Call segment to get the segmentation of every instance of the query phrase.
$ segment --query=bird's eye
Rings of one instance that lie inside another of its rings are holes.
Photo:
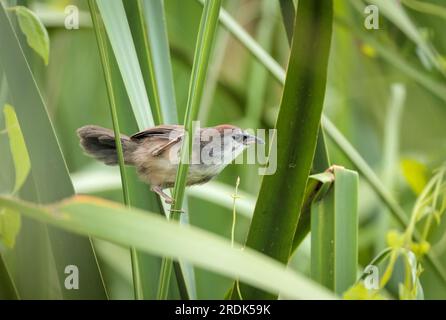
[[[244,140],[244,135],[239,133],[236,133],[232,135],[233,140],[237,141],[238,142],[242,142],[240,141]]]

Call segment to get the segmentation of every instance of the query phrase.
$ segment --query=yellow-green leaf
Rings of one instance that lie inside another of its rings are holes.
[[[15,244],[16,237],[20,229],[21,221],[19,212],[12,209],[6,208],[2,208],[4,209],[0,209],[0,242],[8,248],[13,248]]]
[[[49,60],[49,37],[46,29],[43,24],[39,19],[34,12],[23,6],[17,6],[13,8],[18,20],[21,31],[25,34],[28,45],[44,60],[45,65],[47,65]]]
[[[411,188],[415,194],[419,195],[422,191],[426,185],[428,180],[428,170],[425,165],[416,160],[410,159],[403,159],[400,164],[402,171],[403,175]]]
[[[29,157],[27,149],[23,135],[15,112],[13,107],[7,104],[6,104],[3,111],[5,116],[5,121],[7,132],[8,132],[10,148],[15,168],[15,185],[13,191],[14,194],[19,190],[25,181],[30,171],[31,166]]]
[[[363,282],[359,282],[353,286],[348,289],[343,295],[343,299],[348,300],[385,300],[385,297],[379,294],[380,293],[376,290],[372,290],[365,287]]]

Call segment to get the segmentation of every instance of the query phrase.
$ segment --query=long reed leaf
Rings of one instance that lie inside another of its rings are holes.
[[[133,246],[140,250],[162,256],[167,256],[186,259],[203,268],[232,277],[236,277],[250,284],[276,293],[281,293],[285,298],[304,299],[331,299],[336,298],[333,294],[315,283],[292,271],[282,264],[249,248],[232,247],[230,241],[194,227],[186,227],[174,222],[170,222],[158,215],[136,209],[128,209],[116,203],[97,198],[82,196],[75,197],[49,206],[42,206],[0,195],[0,206],[17,210],[30,217],[68,231],[84,235],[89,235],[126,246]],[[221,257],[225,257],[225,263],[221,263]]]
[[[247,238],[246,245],[272,257],[282,262],[287,262],[291,252],[293,240],[298,221],[299,211],[302,206],[307,182],[313,160],[325,91],[326,74],[331,36],[332,14],[332,6],[331,1],[314,1],[300,0],[298,8],[289,63],[281,105],[276,125],[277,133],[277,169],[274,175],[264,176],[250,229]],[[275,296],[241,284],[240,289],[244,299],[271,298]]]
[[[23,132],[31,162],[32,169],[30,178],[39,188],[38,192],[29,189],[21,194],[28,199],[42,203],[46,203],[59,200],[72,195],[74,191],[68,173],[53,127],[49,119],[45,104],[38,89],[13,27],[2,3],[0,7],[0,41],[3,45],[0,51],[0,63],[6,75],[10,96]],[[72,299],[106,298],[106,293],[98,265],[89,240],[54,228],[48,227],[48,233],[55,264],[44,256],[35,255],[31,253],[29,257],[35,260],[23,264],[20,268],[20,272],[26,272],[31,275],[45,274],[50,275],[52,270],[55,270],[60,284],[64,284],[65,276],[64,271],[66,266],[74,264],[80,269],[89,274],[89,281],[83,281],[78,290],[68,290],[62,287],[59,291],[63,298]],[[30,288],[30,284],[22,283],[17,283],[18,290],[23,298],[31,298],[48,297],[47,286]],[[41,251],[42,247],[36,247],[42,242],[26,237],[27,242],[22,244],[31,247],[36,254]],[[45,237],[45,226],[29,222],[24,223],[28,226],[34,225],[29,235],[35,232]],[[21,294],[23,288],[29,288],[31,293],[27,295]],[[34,277],[36,282],[41,280]],[[43,266],[42,270],[37,266]],[[25,274],[19,274],[25,278]]]
[[[344,292],[356,282],[356,278],[358,259],[358,180],[356,172],[337,167],[334,167],[333,172],[334,181],[331,188],[322,200],[316,201],[312,204],[311,215],[311,274],[313,279],[323,285],[340,295]]]
[[[143,12],[147,27],[147,33],[151,55],[152,64],[154,68],[154,74],[157,85],[159,98],[163,117],[163,122],[169,124],[178,124],[178,116],[173,77],[166,23],[165,19],[164,4],[164,0],[143,0]]]
[[[143,77],[155,124],[161,124],[164,122],[158,92],[158,86],[155,78],[154,65],[152,59],[151,48],[147,34],[147,29],[143,13],[143,2],[139,0],[133,1],[124,1],[123,4],[126,12],[127,18],[135,46],[136,51],[141,69],[141,73]]]
[[[0,300],[16,300],[20,298],[17,288],[15,285],[14,281],[8,269],[2,256],[0,254]]]
[[[173,194],[174,196],[174,202],[171,207],[172,219],[178,219],[178,212],[181,212],[182,208],[185,191],[186,181],[191,156],[194,133],[193,122],[197,117],[198,113],[208,67],[211,50],[218,21],[218,17],[221,4],[221,0],[207,0],[204,7],[199,28],[189,89],[185,116],[184,120],[185,136],[181,150],[181,158],[176,177]],[[167,297],[168,287],[172,265],[172,260],[165,260],[161,272],[159,289],[158,294],[158,299],[164,299]]]
[[[136,51],[122,1],[112,1],[96,0],[97,5],[101,14],[107,33],[122,75],[136,120],[140,129],[148,128],[154,126],[154,120],[150,111],[150,106],[141,70]]]
[[[118,162],[120,170],[123,196],[125,205],[130,207],[129,183],[127,179],[123,152],[123,148],[121,143],[119,122],[118,119],[114,85],[112,79],[112,73],[110,61],[108,54],[105,30],[100,18],[99,12],[92,0],[89,2],[92,19],[97,39],[106,85],[109,101],[110,112],[112,120],[115,139],[116,150],[118,157]],[[138,260],[138,253],[134,248],[130,248],[133,282],[135,299],[139,300],[143,299],[143,286],[141,278],[141,272]]]
[[[139,0],[123,2],[129,19],[130,25],[142,71],[156,125],[168,123],[174,124],[178,123],[177,111],[173,86],[172,71],[166,31],[163,18],[164,16],[163,4],[159,1],[146,1]],[[189,276],[187,286],[184,280],[185,278],[179,262],[174,262],[174,266],[180,293],[182,299],[188,299],[190,295],[187,291],[187,287],[189,287],[189,291],[194,289],[194,272],[192,266],[182,265],[190,270],[184,273]],[[165,212],[161,205],[157,211]],[[192,293],[194,297],[197,294]]]

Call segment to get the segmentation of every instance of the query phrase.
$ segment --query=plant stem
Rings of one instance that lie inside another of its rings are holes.
[[[197,117],[198,113],[208,67],[210,55],[214,37],[218,22],[218,18],[221,4],[221,0],[206,0],[203,11],[200,23],[195,51],[186,109],[184,121],[184,127],[185,131],[180,156],[180,162],[177,173],[173,192],[174,198],[174,202],[171,207],[171,219],[177,221],[180,216],[185,192],[186,182],[192,150],[193,140],[195,136],[195,131],[193,127],[193,122]],[[165,259],[161,271],[158,289],[158,298],[163,299],[167,298],[172,267],[172,259]]]
[[[92,19],[100,53],[109,101],[110,111],[112,119],[115,138],[115,142],[121,178],[124,204],[128,207],[130,207],[130,201],[127,176],[125,166],[122,144],[121,144],[119,124],[117,113],[116,102],[112,80],[111,69],[107,48],[106,35],[105,30],[101,22],[99,13],[93,0],[89,0],[89,4],[91,12]],[[140,300],[143,298],[143,293],[137,253],[134,248],[130,248],[133,279],[134,291],[135,299]]]

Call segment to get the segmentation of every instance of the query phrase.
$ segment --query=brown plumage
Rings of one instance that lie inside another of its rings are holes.
[[[137,133],[129,137],[125,135],[120,135],[123,151],[125,164],[135,166],[141,179],[150,185],[152,190],[164,198],[169,204],[173,201],[162,189],[173,187],[178,167],[180,150],[184,136],[184,127],[179,125],[161,125]],[[225,124],[210,128],[202,128],[199,135],[195,136],[194,144],[200,148],[193,148],[193,155],[187,179],[187,185],[193,185],[207,182],[220,173],[224,168],[228,164],[250,144],[262,141],[234,126]],[[118,165],[114,134],[112,130],[92,125],[88,125],[77,130],[81,145],[87,154],[108,165]]]

